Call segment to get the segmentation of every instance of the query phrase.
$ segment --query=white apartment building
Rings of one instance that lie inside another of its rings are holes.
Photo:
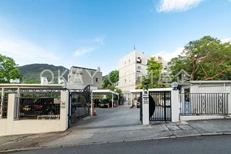
[[[147,75],[147,67],[148,61],[151,57],[152,56],[143,53],[137,52],[135,49],[134,51],[125,56],[119,60],[119,82],[118,89],[119,87],[122,91],[124,95],[126,101],[130,102],[129,98],[130,90],[132,90],[136,88],[137,84],[141,79],[142,77]]]
[[[77,84],[86,86],[89,85],[99,88],[102,86],[102,73],[99,68],[97,69],[93,69],[80,67],[72,66],[69,72],[68,79],[68,83],[71,84]]]
[[[162,58],[162,56],[161,56],[155,55],[157,56],[154,56],[156,61],[157,61],[162,64],[162,69],[161,73],[168,73],[169,69],[168,61],[167,61]]]
[[[125,99],[128,104],[132,103],[131,102],[130,90],[134,90],[137,86],[142,81],[142,77],[147,76],[147,70],[148,60],[152,57],[154,57],[156,61],[157,61],[162,64],[162,73],[167,73],[168,71],[168,62],[164,60],[161,56],[152,56],[142,53],[138,52],[135,50],[133,50],[133,51],[119,60],[119,81],[118,88],[120,88],[121,89]]]

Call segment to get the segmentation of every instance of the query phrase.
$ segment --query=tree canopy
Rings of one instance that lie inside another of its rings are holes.
[[[117,88],[116,88],[114,84],[116,84],[119,80],[119,71],[117,70],[113,70],[115,71],[111,71],[104,79],[103,82],[102,89],[108,89],[114,91],[115,91],[120,94],[122,93],[121,89]],[[112,97],[111,95],[107,95],[107,99],[111,99]],[[118,98],[117,94],[116,96],[115,94],[113,99],[117,100]]]
[[[184,69],[190,76],[191,80],[227,80],[231,79],[231,46],[230,42],[224,43],[219,40],[219,39],[211,37],[212,36],[205,36],[199,40],[191,41],[184,47],[184,50],[181,55],[172,59],[169,63],[172,74],[175,75],[182,69]]]
[[[10,81],[10,79],[19,79],[21,80],[23,75],[19,73],[18,68],[17,69],[15,61],[11,58],[0,54],[0,83],[9,83]]]
[[[145,87],[147,84],[149,88],[154,88],[163,87],[163,85],[161,85],[158,83],[160,76],[162,68],[162,64],[157,61],[156,61],[154,57],[152,57],[148,62],[147,71],[148,75],[144,77],[142,77],[141,83],[139,85],[138,84],[136,88],[139,89],[145,88]]]
[[[108,74],[110,75],[108,75],[104,78],[102,88],[106,88],[111,85],[117,83],[119,80],[119,71],[117,70],[113,70],[115,71],[112,71]]]

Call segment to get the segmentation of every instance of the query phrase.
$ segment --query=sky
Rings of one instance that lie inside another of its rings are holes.
[[[29,0],[0,0],[0,54],[12,57],[18,65],[22,65],[36,63],[46,63],[69,68],[75,66],[94,68],[100,67],[104,75],[113,70],[118,69],[120,58],[133,51],[135,45],[137,52],[143,52],[150,55],[159,55],[168,60],[180,54],[186,44],[190,41],[199,39],[207,35],[226,41],[230,40],[231,36],[231,0],[112,0]]]

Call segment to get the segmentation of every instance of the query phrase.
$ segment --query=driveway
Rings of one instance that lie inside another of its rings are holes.
[[[77,129],[104,128],[129,126],[140,125],[140,109],[135,108],[129,109],[131,108],[123,108],[120,107],[116,108],[96,108],[97,116],[92,117],[88,117],[83,120],[78,122],[71,127],[72,130]]]

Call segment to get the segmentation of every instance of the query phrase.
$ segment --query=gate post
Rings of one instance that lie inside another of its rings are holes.
[[[91,90],[91,111],[90,115],[93,116],[94,114],[94,105],[93,96],[93,92]]]
[[[179,99],[179,90],[172,90],[171,93],[171,108],[172,112],[171,110],[172,118],[172,122],[178,122],[180,118],[179,116],[180,114],[179,102],[180,104]]]
[[[149,114],[149,91],[146,89],[145,89],[142,94],[142,105],[143,117],[142,116],[143,120],[142,118],[143,125],[149,125],[150,121]]]
[[[70,93],[69,94],[68,90],[64,91],[61,91],[61,97],[60,112],[60,131],[65,131],[68,127],[70,118],[69,120],[69,110],[71,107],[69,103],[69,99],[70,95],[69,97]]]

